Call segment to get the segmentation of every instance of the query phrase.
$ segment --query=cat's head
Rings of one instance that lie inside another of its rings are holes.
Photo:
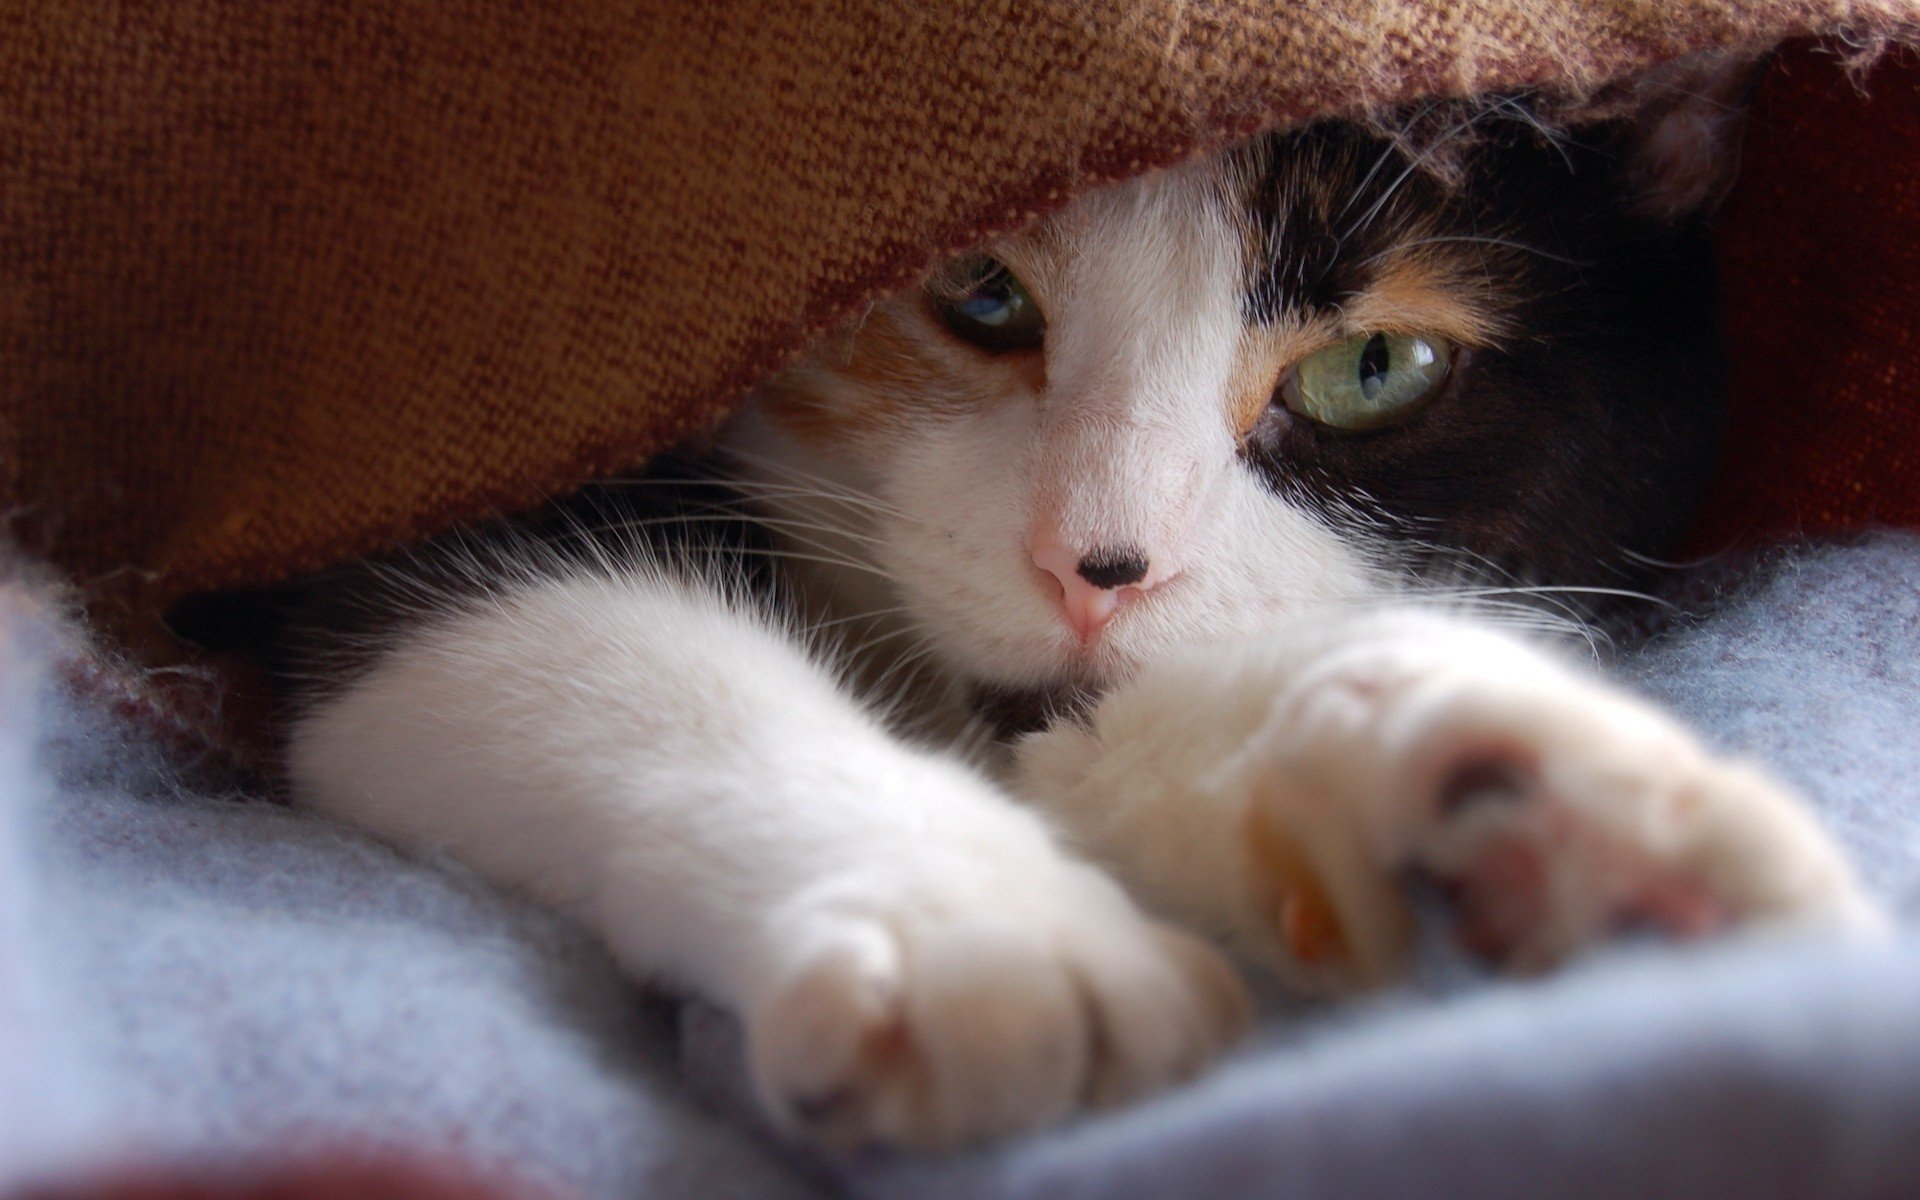
[[[1671,127],[1620,122],[1548,138],[1517,104],[1427,110],[1410,141],[1337,124],[1311,127],[1087,195],[1052,217],[947,266],[924,287],[888,301],[763,390],[741,437],[757,451],[875,498],[856,548],[877,563],[940,659],[965,676],[1000,689],[1111,680],[1166,645],[1241,632],[1294,611],[1394,594],[1423,578],[1619,585],[1632,556],[1659,552],[1680,531],[1711,457],[1719,411],[1720,355],[1700,209],[1719,183],[1721,156],[1656,154]],[[1727,120],[1701,127],[1724,141]]]

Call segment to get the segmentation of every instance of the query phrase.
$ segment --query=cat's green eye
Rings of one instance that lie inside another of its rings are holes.
[[[930,288],[934,305],[942,320],[956,335],[982,348],[996,352],[1034,349],[1042,345],[1045,329],[1044,317],[1026,287],[1005,265],[987,256],[973,256],[952,266]]]
[[[1320,351],[1300,362],[1281,390],[1287,408],[1318,423],[1344,430],[1367,430],[1401,422],[1414,416],[1440,391],[1451,366],[1453,346],[1435,335],[1376,333],[1357,336]]]

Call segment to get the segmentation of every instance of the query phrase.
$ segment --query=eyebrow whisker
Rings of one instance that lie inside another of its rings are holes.
[[[1453,243],[1482,244],[1507,248],[1573,267],[1591,266],[1591,262],[1560,255],[1514,240],[1489,236],[1467,235],[1436,235],[1393,245],[1362,260],[1355,266],[1364,267],[1395,254],[1427,245]]]

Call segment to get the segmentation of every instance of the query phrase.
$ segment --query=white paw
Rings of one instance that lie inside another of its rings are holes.
[[[1683,939],[1745,924],[1797,924],[1857,933],[1884,928],[1885,919],[1859,887],[1845,858],[1803,804],[1756,769],[1710,756],[1670,718],[1505,639],[1416,622],[1323,662],[1293,680],[1229,778],[1245,793],[1250,897],[1288,961],[1322,983],[1362,985],[1390,975],[1405,952],[1410,924],[1399,883],[1409,871],[1429,875],[1453,898],[1459,937],[1469,948],[1516,971],[1540,970],[1621,929],[1650,929]]]
[[[1055,854],[1002,861],[957,848],[883,866],[810,892],[782,913],[776,925],[779,964],[746,1021],[754,1082],[768,1110],[788,1129],[842,1149],[885,1144],[937,1149],[1040,1126],[1081,1107],[1115,1104],[1183,1080],[1211,1061],[1245,1027],[1249,1006],[1239,977],[1214,950],[1187,934],[1150,921],[1104,874]]]

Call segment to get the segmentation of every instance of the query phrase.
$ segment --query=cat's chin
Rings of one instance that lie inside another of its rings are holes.
[[[1043,685],[1008,685],[975,680],[966,685],[968,711],[1003,741],[1044,729],[1062,720],[1074,720],[1090,708],[1103,689],[1086,683],[1060,682]]]
[[[1142,642],[1107,636],[1090,647],[1056,636],[1012,651],[1004,643],[991,649],[976,642],[969,653],[945,654],[951,675],[962,683],[969,713],[1005,739],[1040,730],[1059,721],[1078,719],[1107,691],[1131,677],[1141,667]]]

